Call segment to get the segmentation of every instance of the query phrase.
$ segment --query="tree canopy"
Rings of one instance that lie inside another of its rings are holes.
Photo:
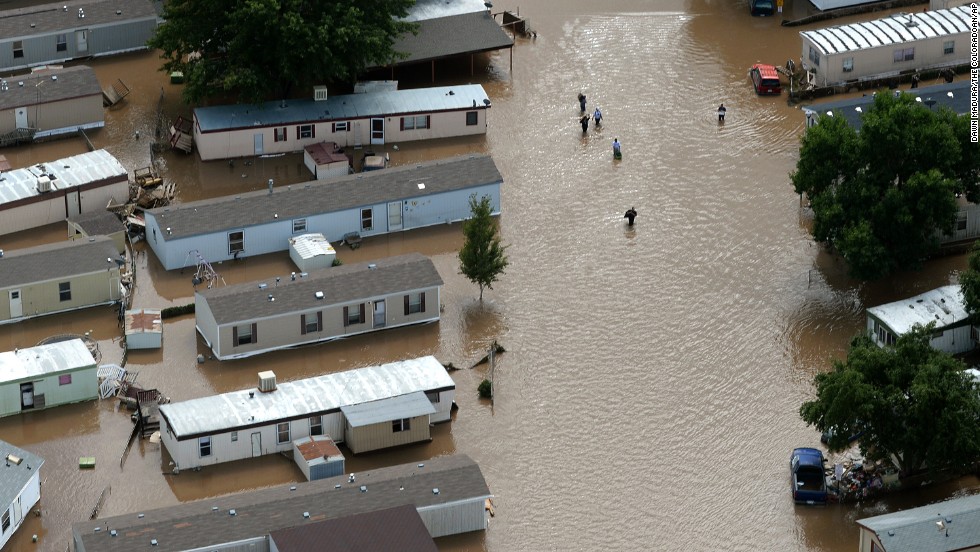
[[[229,95],[247,103],[288,97],[291,88],[317,83],[350,82],[369,65],[383,65],[401,57],[393,48],[395,38],[406,32],[416,32],[417,24],[394,19],[405,16],[415,0],[333,0],[326,2],[307,0],[170,0],[164,4],[163,22],[148,44],[162,51],[166,72],[182,71],[185,77],[184,99],[192,103],[212,96]]]
[[[964,298],[965,309],[975,320],[980,314],[980,241],[976,241],[972,248],[968,260],[968,268],[959,274],[959,281]]]
[[[827,446],[832,450],[843,450],[848,444],[849,436],[861,433],[860,447],[867,460],[897,461],[897,466],[905,476],[923,469],[962,468],[980,460],[980,388],[966,372],[962,362],[930,346],[929,341],[933,328],[931,323],[928,327],[916,326],[908,333],[898,338],[894,347],[880,348],[866,335],[854,337],[845,361],[834,361],[832,371],[815,376],[816,399],[804,403],[799,410],[803,420],[820,431],[833,430]]]
[[[863,114],[861,130],[857,131],[841,116],[820,115],[816,126],[810,127],[801,139],[800,157],[791,177],[796,192],[808,195],[814,214],[813,238],[837,250],[848,263],[851,275],[863,279],[877,279],[898,270],[918,267],[922,260],[935,252],[939,245],[938,232],[952,233],[957,210],[956,194],[963,193],[971,201],[980,200],[980,152],[969,141],[969,120],[944,108],[933,110],[904,93],[897,96],[884,92],[875,95],[873,106]]]
[[[492,213],[491,197],[485,195],[478,200],[474,193],[469,199],[471,218],[463,223],[464,243],[459,253],[460,270],[470,281],[479,285],[480,291],[480,300],[482,301],[484,288],[491,289],[498,276],[503,273],[509,262],[505,254],[506,246],[502,245]]]

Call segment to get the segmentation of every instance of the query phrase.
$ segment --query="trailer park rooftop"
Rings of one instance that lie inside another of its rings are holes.
[[[828,54],[833,54],[904,43],[929,38],[969,32],[971,19],[969,6],[958,6],[953,8],[894,15],[871,21],[836,26],[801,32],[801,36],[806,37]]]
[[[88,366],[94,366],[96,362],[88,348],[80,338],[71,340],[10,351],[0,352],[0,383],[6,383]]]
[[[40,163],[29,167],[15,169],[3,173],[3,179],[0,183],[0,207],[11,202],[40,195],[37,183],[38,177],[46,175],[50,177],[51,190],[59,190],[102,181],[128,181],[128,172],[119,161],[104,149],[98,150],[48,162]],[[116,198],[121,202],[128,198]]]
[[[868,313],[887,325],[897,333],[904,334],[917,324],[925,326],[931,322],[935,322],[937,327],[945,327],[966,320],[969,316],[965,309],[963,298],[959,284],[937,288],[913,297],[869,308]]]

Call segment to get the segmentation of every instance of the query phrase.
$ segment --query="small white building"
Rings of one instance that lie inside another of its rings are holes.
[[[21,525],[25,517],[38,502],[40,497],[40,482],[39,473],[44,461],[41,457],[4,441],[0,441],[0,454],[4,457],[5,465],[3,475],[0,479],[0,506],[4,507],[0,517],[0,548],[1,550]]]
[[[293,459],[308,481],[312,481],[341,475],[345,473],[345,458],[332,439],[323,435],[311,435],[293,441]]]
[[[336,251],[327,239],[321,233],[311,233],[288,238],[290,257],[302,273],[314,270],[331,267],[336,257]]]
[[[160,406],[162,442],[179,470],[183,470],[292,450],[294,440],[313,435],[325,435],[337,442],[345,440],[346,419],[341,408],[373,402],[379,410],[389,409],[391,399],[416,393],[425,395],[434,410],[428,417],[424,439],[428,438],[428,423],[449,421],[455,394],[455,383],[441,364],[432,355],[386,364],[276,384],[273,377],[260,380],[260,387],[168,404]],[[394,424],[414,415],[399,407],[390,409],[391,416],[387,421],[389,442],[393,445],[402,444],[399,433],[410,430]]]
[[[77,402],[96,399],[99,391],[98,368],[92,353],[80,338],[66,341],[0,353],[0,417]]]
[[[925,326],[932,322],[936,324],[930,343],[933,348],[952,354],[958,354],[968,352],[976,347],[973,327],[969,321],[969,315],[965,309],[960,285],[951,285],[938,288],[916,296],[867,309],[867,331],[874,341],[882,347],[894,345],[898,337],[907,333],[916,325]]]
[[[948,9],[894,15],[875,20],[801,32],[803,68],[811,74],[811,82],[818,87],[840,85],[851,82],[895,76],[908,72],[931,70],[964,65],[970,63],[970,28],[971,16],[969,7],[960,6]]]
[[[320,142],[304,147],[304,164],[311,172],[316,180],[321,180],[337,176],[344,176],[352,172],[351,160],[335,142]]]
[[[928,505],[857,520],[860,533],[859,552],[980,552],[980,493]]]
[[[100,128],[104,126],[104,112],[101,87],[93,69],[87,66],[76,66],[67,68],[43,68],[28,74],[16,75],[0,79],[0,135],[8,134],[18,129],[30,130],[34,138],[39,138],[74,133],[79,129]]]
[[[159,349],[162,345],[163,326],[161,310],[141,308],[127,310],[125,314],[125,336],[127,349]]]

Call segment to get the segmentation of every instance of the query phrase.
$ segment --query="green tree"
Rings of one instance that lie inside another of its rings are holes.
[[[506,246],[502,245],[492,213],[491,197],[485,196],[478,200],[474,193],[469,199],[471,218],[463,223],[464,243],[459,253],[460,270],[470,281],[479,285],[480,291],[480,300],[482,301],[484,288],[493,289],[492,285],[504,271],[509,262],[505,254]]]
[[[163,22],[148,44],[162,51],[165,72],[182,71],[185,77],[184,99],[191,103],[217,95],[231,95],[246,103],[276,98],[286,98],[294,86],[333,82],[351,82],[366,66],[386,64],[403,56],[393,50],[394,38],[406,32],[417,32],[417,24],[394,19],[405,16],[415,0],[334,0],[323,2],[312,0],[170,0],[164,4]]]
[[[966,310],[972,317],[976,318],[980,313],[980,241],[974,243],[968,259],[968,267],[959,276],[959,281],[963,295]]]
[[[847,446],[849,436],[861,433],[860,448],[869,461],[895,462],[902,474],[907,475],[925,469],[960,469],[980,460],[980,387],[963,371],[967,368],[962,362],[930,346],[929,340],[934,328],[931,323],[928,327],[916,326],[908,333],[899,337],[894,347],[880,348],[866,335],[854,337],[845,361],[834,361],[832,371],[815,376],[816,399],[803,403],[799,411],[803,420],[820,431],[833,430],[828,445],[831,450],[841,450]]]
[[[862,117],[862,126],[859,133],[840,116],[820,115],[818,125],[809,128],[801,140],[800,157],[791,177],[796,192],[808,195],[814,214],[813,238],[837,250],[847,262],[852,276],[863,279],[876,279],[901,269],[914,268],[939,248],[939,233],[953,232],[957,210],[956,193],[965,193],[968,199],[980,199],[980,155],[969,141],[968,120],[944,108],[934,111],[907,94],[880,93],[875,96],[873,105]]]

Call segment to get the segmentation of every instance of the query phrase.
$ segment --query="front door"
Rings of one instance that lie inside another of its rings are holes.
[[[14,504],[14,515],[13,524],[16,528],[20,523],[23,517],[22,502],[22,497],[18,496]]]
[[[24,107],[20,107],[15,109],[15,128],[28,128],[28,120],[27,109]]]
[[[384,118],[371,118],[371,127],[370,144],[374,145],[377,144],[384,144],[384,138],[385,134],[384,125]]]
[[[253,457],[257,457],[262,455],[261,439],[261,433],[257,432],[251,433],[252,455]]]
[[[34,407],[34,392],[33,383],[25,383],[20,385],[21,397],[22,397],[21,402],[22,410],[31,409]]]
[[[377,328],[385,326],[385,300],[374,301],[374,327]]]
[[[22,306],[21,291],[19,290],[9,290],[9,296],[10,318],[13,319],[23,316]]]
[[[254,134],[253,138],[254,144],[254,152],[256,155],[260,155],[264,153],[264,143],[263,134]]]
[[[80,191],[76,190],[70,191],[65,195],[66,209],[66,217],[72,217],[80,214]]]
[[[78,30],[75,32],[76,36],[76,42],[77,52],[82,53],[87,52],[87,30]]]
[[[389,232],[401,230],[403,226],[402,209],[402,202],[400,201],[388,202],[388,230]]]

